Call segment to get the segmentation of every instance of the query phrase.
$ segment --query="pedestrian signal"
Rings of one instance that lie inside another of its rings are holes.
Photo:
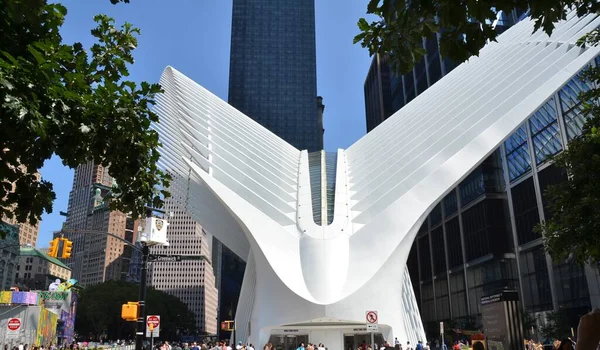
[[[127,304],[123,304],[122,307],[122,311],[121,316],[125,321],[134,322],[138,320],[139,304],[138,302],[128,302]]]

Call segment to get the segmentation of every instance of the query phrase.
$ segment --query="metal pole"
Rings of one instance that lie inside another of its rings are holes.
[[[153,340],[154,336],[153,334],[153,330],[152,328],[151,335],[151,349],[149,350],[153,350],[154,348],[154,344]]]
[[[143,350],[143,342],[145,338],[145,310],[146,288],[146,282],[148,262],[149,251],[149,247],[145,244],[143,244],[142,251],[142,263],[140,283],[139,300],[139,316],[137,321],[136,344],[135,350]]]
[[[374,331],[371,331],[371,348],[373,349],[375,348],[374,335]]]

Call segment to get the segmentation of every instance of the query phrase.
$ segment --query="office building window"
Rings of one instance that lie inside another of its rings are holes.
[[[509,178],[511,182],[516,179],[522,176],[531,170],[531,160],[527,143],[527,134],[525,126],[523,125],[514,132],[505,142],[506,157],[508,166]]]
[[[433,290],[433,283],[430,281],[422,284],[422,307],[421,309],[422,313],[422,317],[424,321],[432,321],[437,319],[435,309],[435,302]]]
[[[446,271],[446,260],[444,243],[443,234],[443,229],[441,226],[431,231],[431,239],[432,249],[434,268],[434,272],[436,276],[441,275],[445,275]]]
[[[435,226],[440,223],[442,218],[441,203],[437,205],[436,205],[430,214],[429,219],[430,217],[430,223],[432,227]]]
[[[465,288],[463,271],[459,271],[450,275],[450,291],[452,302],[452,313],[453,317],[462,317],[467,315],[467,306]]]
[[[584,268],[572,261],[568,262],[567,261],[557,264],[555,263],[553,267],[554,280],[557,300],[560,308],[591,308],[587,280],[585,275]]]
[[[436,310],[437,314],[436,315],[438,320],[450,319],[450,307],[448,295],[448,280],[445,278],[435,280]]]
[[[542,246],[538,246],[534,250],[522,253],[520,261],[522,277],[523,293],[523,302],[527,311],[534,312],[552,310],[552,303],[546,258]]]
[[[543,208],[546,221],[550,219],[552,214],[548,208],[548,201],[546,191],[549,186],[557,184],[562,182],[567,181],[567,177],[566,173],[564,169],[552,164],[539,172],[538,176],[542,198]]]
[[[457,199],[456,192],[454,189],[443,199],[444,211],[445,217],[448,217],[456,213],[458,205],[457,204]]]
[[[579,98],[579,94],[582,92],[588,91],[593,87],[591,83],[584,80],[578,76],[575,76],[558,92],[561,109],[563,113],[568,139],[570,140],[579,135],[580,135],[586,118],[581,112],[582,107]]]
[[[441,68],[441,63],[439,53],[439,48],[438,44],[437,35],[433,34],[432,36],[426,39],[426,44],[427,58],[429,77],[430,86],[432,85],[440,79],[442,75]]]
[[[539,234],[533,231],[534,226],[539,222],[539,216],[536,197],[534,188],[533,179],[530,177],[512,188],[511,190],[513,202],[514,213],[518,240],[518,244],[521,245],[534,240],[540,237]]]
[[[467,272],[471,313],[479,312],[479,306],[481,297],[498,293],[504,290],[516,290],[518,285],[515,260],[513,259],[504,259],[503,261],[497,260],[493,260],[468,268]]]
[[[429,237],[430,236],[426,235],[418,239],[419,249],[419,258],[421,270],[421,280],[424,281],[430,280],[432,276],[431,265],[431,258],[429,246]]]
[[[529,122],[531,131],[535,154],[536,164],[540,164],[550,156],[562,151],[562,144],[560,140],[560,133],[557,118],[557,112],[555,106],[555,100],[552,98],[539,109],[529,118]]]
[[[448,251],[449,269],[462,265],[463,263],[462,249],[460,233],[460,226],[458,216],[445,223],[446,231],[446,236],[448,248],[447,251]]]
[[[485,190],[486,193],[504,193],[505,190],[504,187],[502,157],[500,149],[496,149],[481,165],[483,174]]]
[[[405,105],[404,88],[403,81],[403,76],[391,73],[391,79],[392,108],[395,112]]]
[[[423,57],[415,66],[415,70],[417,89],[417,95],[418,95],[424,92],[428,87],[427,74],[426,70],[425,61]]]
[[[485,202],[482,201],[477,204],[463,213],[463,228],[467,261],[470,261],[485,256],[491,252],[489,245],[489,238],[487,233],[485,209]]]
[[[410,72],[404,75],[404,87],[406,95],[406,105],[416,97],[415,86],[413,71],[410,71]]]
[[[463,207],[474,200],[485,194],[485,186],[483,173],[481,167],[477,167],[460,185],[461,205]]]

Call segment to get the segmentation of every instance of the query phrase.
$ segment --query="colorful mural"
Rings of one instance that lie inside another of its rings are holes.
[[[18,304],[39,305],[41,309],[38,324],[35,342],[37,346],[46,345],[55,341],[57,337],[64,338],[63,342],[70,343],[74,337],[74,331],[75,315],[77,304],[77,295],[70,290],[65,291],[33,291],[29,292],[11,291],[0,291],[0,304]],[[71,280],[71,285],[74,284]]]
[[[40,313],[36,335],[35,345],[40,346],[44,345],[46,347],[51,343],[55,343],[57,325],[58,317],[55,313],[51,312],[47,309],[42,307]]]
[[[57,336],[63,339],[63,343],[71,343],[73,340],[75,335],[74,328],[76,311],[77,303],[77,299],[76,294],[71,294],[71,307],[69,311],[61,311],[61,318],[60,316],[61,323],[58,329]]]

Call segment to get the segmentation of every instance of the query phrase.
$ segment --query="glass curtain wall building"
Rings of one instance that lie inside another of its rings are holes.
[[[298,149],[311,152],[320,151],[323,147],[323,130],[322,123],[319,119],[316,76],[315,11],[314,0],[283,1],[277,0],[234,0],[232,26],[229,91],[228,102],[240,111],[253,119]]]

